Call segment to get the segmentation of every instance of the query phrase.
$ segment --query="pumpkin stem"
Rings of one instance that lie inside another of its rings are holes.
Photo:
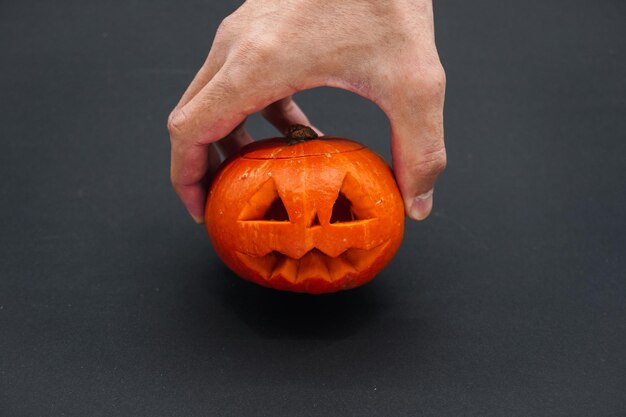
[[[286,138],[289,145],[291,145],[318,138],[317,133],[313,129],[308,126],[303,125],[299,124],[295,124],[288,127],[286,131]]]

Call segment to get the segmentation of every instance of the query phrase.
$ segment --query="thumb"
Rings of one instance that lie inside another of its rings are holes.
[[[391,124],[391,137],[393,166],[399,188],[404,200],[406,215],[415,220],[423,220],[431,213],[433,202],[433,193],[436,180],[439,175],[445,168],[447,159],[443,136],[443,99],[445,79],[422,79],[414,89],[406,89],[407,93],[394,97],[394,102],[387,113]]]
[[[421,139],[413,133],[404,133],[395,128],[392,132],[392,144],[393,166],[399,188],[404,199],[406,215],[415,220],[423,220],[430,214],[433,204],[433,195],[436,179],[446,166],[446,151],[442,140],[440,145],[434,143],[424,147],[419,141]]]

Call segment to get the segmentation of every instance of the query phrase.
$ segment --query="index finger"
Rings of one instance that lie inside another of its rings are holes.
[[[203,218],[206,195],[206,186],[204,182],[209,165],[209,148],[210,144],[226,136],[232,131],[249,115],[260,110],[281,97],[290,94],[275,88],[264,88],[262,83],[258,83],[253,80],[243,80],[236,82],[223,68],[187,103],[173,112],[168,123],[172,148],[171,161],[171,181],[174,188],[191,215],[197,220]],[[254,84],[254,88],[248,86]]]

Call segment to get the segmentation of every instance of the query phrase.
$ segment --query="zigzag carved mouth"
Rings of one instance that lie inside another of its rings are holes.
[[[363,249],[353,248],[345,251],[337,257],[330,257],[315,247],[298,259],[292,258],[278,251],[273,251],[266,255],[258,256],[237,252],[239,259],[249,268],[260,273],[265,279],[269,281],[280,276],[285,279],[295,282],[300,282],[309,279],[320,279],[332,282],[360,272],[369,267],[384,251],[389,243],[388,241],[370,249]]]

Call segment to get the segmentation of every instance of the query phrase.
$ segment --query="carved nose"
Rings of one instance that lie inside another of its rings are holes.
[[[309,229],[321,225],[320,222],[317,211],[312,218],[308,223],[307,229],[308,227]]]

